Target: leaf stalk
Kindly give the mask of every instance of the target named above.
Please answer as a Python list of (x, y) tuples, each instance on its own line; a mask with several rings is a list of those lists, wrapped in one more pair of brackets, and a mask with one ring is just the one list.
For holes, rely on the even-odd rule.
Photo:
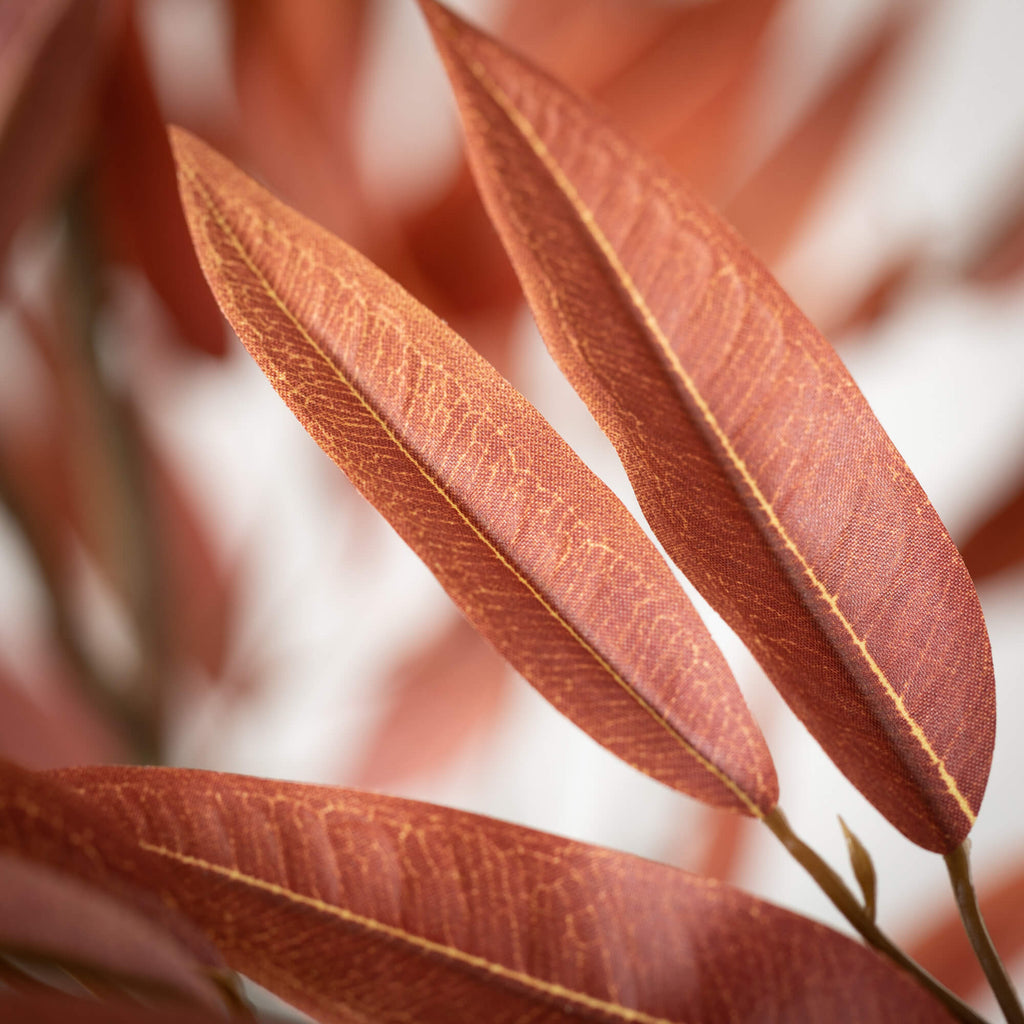
[[(782, 811), (777, 807), (762, 820), (793, 857), (810, 875), (837, 909), (870, 946), (909, 973), (934, 996), (959, 1020), (968, 1024), (985, 1024), (984, 1020), (957, 996), (910, 958), (883, 933), (862, 904), (832, 867), (815, 851), (795, 834)], [(1011, 1023), (1018, 1024), (1019, 1018)]]
[(1008, 1024), (1024, 1024), (1024, 1012), (1018, 995), (994, 946), (983, 919), (971, 876), (969, 856), (969, 840), (944, 857), (958, 907), (968, 938)]

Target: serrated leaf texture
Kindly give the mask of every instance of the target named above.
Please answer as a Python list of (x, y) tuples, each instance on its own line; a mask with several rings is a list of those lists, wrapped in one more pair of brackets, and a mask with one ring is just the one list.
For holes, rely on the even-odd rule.
[[(639, 1024), (726, 1024), (743, 1021), (930, 1022), (946, 1019), (931, 997), (875, 953), (832, 931), (725, 885), (642, 859), (442, 807), (357, 791), (179, 769), (101, 767), (46, 774), (44, 782), (65, 792), (58, 805), (76, 805), (81, 816), (95, 806), (121, 823), (107, 869), (169, 900), (202, 928), (234, 967), (323, 1022), (363, 1020), (433, 1024), (594, 1021)], [(12, 814), (0, 842), (26, 842), (47, 829), (48, 856), (59, 857), (59, 809), (42, 821)], [(90, 837), (93, 860), (106, 860), (105, 834)], [(136, 847), (128, 860), (119, 851), (125, 841)]]
[(749, 646), (782, 694), (844, 773), (909, 838), (930, 850), (947, 851), (959, 845), (973, 824), (987, 782), (994, 736), (995, 706), (990, 647), (974, 588), (942, 523), (836, 355), (737, 236), (696, 194), (623, 140), (601, 115), (544, 75), (431, 0), (421, 0), (462, 109), (470, 158), (488, 209), (514, 262), (549, 349), (618, 449), (649, 523), (674, 560)]
[(202, 267), (230, 323), (301, 423), (434, 572), (467, 617), (551, 703), (613, 752), (655, 778), (713, 804), (760, 816), (775, 804), (778, 788), (769, 753), (723, 658), (664, 561), (616, 497), (591, 473), (526, 400), (441, 322), (353, 249), (279, 202), (222, 157), (183, 131), (174, 135), (184, 205)]

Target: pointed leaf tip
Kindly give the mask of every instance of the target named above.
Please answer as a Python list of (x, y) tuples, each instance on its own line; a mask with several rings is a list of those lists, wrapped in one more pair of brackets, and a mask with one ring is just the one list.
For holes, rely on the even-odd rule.
[(426, 563), (472, 623), (554, 706), (618, 756), (661, 781), (712, 804), (759, 816), (777, 801), (777, 780), (768, 750), (723, 658), (662, 558), (618, 499), (584, 465), (527, 401), (439, 320), (350, 247), (281, 203), (209, 147), (182, 131), (172, 133), (186, 213), (200, 261), (222, 310), (267, 376), (306, 429)]
[(994, 739), (995, 699), (989, 643), (973, 584), (936, 513), (839, 359), (735, 233), (695, 193), (637, 150), (582, 100), (432, 0), (421, 0), (462, 111), (470, 161), (490, 214), (514, 263), (549, 348), (618, 450), (649, 523), (679, 567), (746, 642), (783, 695), (843, 772), (908, 838), (940, 853), (957, 847), (974, 822), (988, 778)]

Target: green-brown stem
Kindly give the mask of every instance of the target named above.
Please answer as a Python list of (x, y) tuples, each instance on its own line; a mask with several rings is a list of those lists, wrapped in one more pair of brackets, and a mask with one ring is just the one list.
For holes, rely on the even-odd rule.
[(818, 854), (795, 834), (780, 809), (776, 808), (764, 818), (765, 823), (793, 857), (807, 871), (830, 900), (868, 944), (909, 973), (948, 1008), (957, 1019), (968, 1024), (984, 1024), (983, 1019), (953, 993), (912, 960), (883, 933), (842, 879)]
[(979, 962), (1009, 1024), (1024, 1024), (1024, 1009), (988, 933), (978, 904), (976, 892), (971, 878), (968, 846), (966, 842), (944, 857), (964, 927)]

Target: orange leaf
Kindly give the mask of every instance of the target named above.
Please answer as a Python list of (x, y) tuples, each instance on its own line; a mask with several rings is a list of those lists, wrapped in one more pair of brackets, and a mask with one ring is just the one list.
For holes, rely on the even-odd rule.
[[(86, 808), (97, 805), (117, 816), (139, 853), (123, 877), (163, 895), (203, 928), (233, 966), (321, 1021), (516, 1022), (618, 1021), (645, 1024), (741, 1022), (756, 1019), (898, 1022), (946, 1020), (933, 999), (875, 953), (828, 929), (730, 888), (650, 861), (438, 806), (354, 791), (187, 770), (86, 768), (51, 776)], [(23, 813), (6, 829), (9, 843), (31, 835), (36, 823)], [(104, 835), (95, 837), (96, 857), (104, 860)]]
[(835, 354), (733, 232), (700, 198), (639, 153), (587, 105), (431, 0), (421, 0), (463, 110), (472, 165), (550, 348), (617, 448), (649, 522), (675, 561), (748, 644), (781, 692), (840, 768), (900, 830), (926, 848), (947, 852), (960, 844), (975, 819), (990, 768), (995, 712), (990, 648), (974, 589), (944, 527)]
[(394, 670), (384, 685), (385, 712), (368, 744), (364, 758), (348, 781), (365, 788), (387, 788), (392, 782), (436, 770), (462, 754), (467, 744), (488, 731), (496, 723), (509, 680), (507, 665), (461, 615), (429, 642), (409, 655)]
[(613, 752), (653, 777), (710, 803), (757, 815), (772, 809), (778, 795), (771, 758), (723, 658), (663, 560), (612, 492), (591, 473), (525, 399), (440, 321), (354, 250), (279, 202), (222, 157), (186, 133), (175, 131), (183, 201), (201, 264), (229, 321), (300, 422), (426, 563), (472, 623), (551, 703)]
[(150, 995), (217, 1008), (223, 1005), (218, 989), (205, 973), (206, 966), (196, 961), (169, 933), (140, 913), (137, 908), (117, 900), (76, 878), (10, 854), (0, 854), (0, 954), (33, 960), (42, 959), (119, 989), (129, 986), (140, 987)]
[(105, 204), (101, 227), (119, 232), (119, 240), (138, 263), (178, 325), (182, 340), (200, 351), (219, 356), (226, 351), (226, 335), (223, 322), (200, 273), (177, 198), (173, 161), (158, 103), (133, 18), (128, 17), (120, 33), (100, 95), (99, 136), (96, 151)]
[(725, 214), (755, 253), (765, 262), (773, 265), (785, 252), (834, 171), (875, 89), (914, 27), (920, 10), (913, 5), (891, 14), (852, 63), (815, 103), (725, 208)]

